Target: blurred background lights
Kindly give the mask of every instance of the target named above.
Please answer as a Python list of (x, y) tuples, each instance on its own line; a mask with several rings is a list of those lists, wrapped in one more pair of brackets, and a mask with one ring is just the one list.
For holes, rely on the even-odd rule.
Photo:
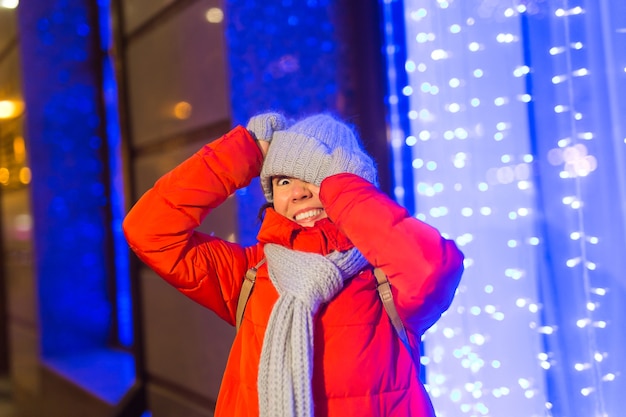
[(17, 136), (13, 141), (13, 151), (15, 162), (20, 163), (21, 163), (25, 162), (26, 156), (26, 150), (24, 138), (20, 136)]
[(583, 371), (591, 368), (591, 365), (588, 363), (576, 363), (574, 366), (574, 368), (578, 371)]
[(416, 41), (419, 43), (423, 43), (434, 40), (434, 35), (435, 34), (422, 32), (423, 33), (419, 33), (416, 37)]
[(605, 288), (593, 288), (592, 287), (591, 292), (597, 295), (603, 296), (606, 295), (606, 291), (607, 292)]
[(7, 168), (3, 167), (0, 167), (0, 184), (7, 185), (9, 182), (10, 176), (10, 172)]
[(210, 23), (220, 23), (222, 22), (224, 18), (224, 14), (221, 8), (213, 7), (208, 10), (205, 15), (206, 20)]
[(447, 106), (447, 110), (452, 113), (456, 113), (460, 111), (461, 110), (461, 106), (457, 103), (451, 103)]
[(583, 68), (576, 70), (572, 72), (572, 75), (575, 76), (585, 76), (589, 74), (589, 73), (588, 69), (584, 68)]
[(581, 263), (581, 259), (580, 257), (577, 257), (569, 259), (566, 261), (566, 265), (571, 268), (575, 267), (576, 266)]
[[(605, 375), (621, 376), (611, 369), (593, 369), (597, 377), (584, 372), (598, 365), (607, 366), (611, 359), (597, 343), (593, 332), (612, 326), (610, 321), (595, 316), (602, 311), (607, 285), (598, 285), (592, 279), (605, 265), (586, 246), (604, 243), (585, 221), (588, 200), (580, 181), (591, 180), (603, 169), (610, 170), (598, 153), (597, 143), (611, 140), (605, 132), (598, 132), (589, 114), (589, 92), (584, 88), (598, 71), (583, 54), (591, 46), (582, 29), (585, 20), (573, 17), (587, 12), (582, 8), (542, 2), (480, 1), (473, 2), (405, 0), (406, 45), (405, 80), (399, 88), (408, 130), (397, 144), (409, 156), (393, 159), (412, 168), (411, 186), (404, 188), (404, 198), (411, 199), (415, 217), (431, 223), (446, 236), (451, 236), (466, 255), (464, 279), (451, 308), (424, 336), (427, 379), (431, 392), (437, 393), (434, 406), (442, 416), (504, 415), (522, 417), (547, 415), (564, 404), (547, 388), (556, 372), (574, 368), (573, 362), (559, 363), (565, 358), (553, 349), (570, 328), (580, 329), (580, 346), (588, 358), (580, 380), (571, 383), (577, 394), (583, 390), (598, 405), (598, 390), (587, 390)], [(554, 323), (540, 292), (549, 292), (545, 279), (560, 280), (581, 288), (586, 300), (576, 300), (577, 312), (568, 323)], [(552, 240), (544, 237), (542, 203), (538, 194), (545, 191), (536, 179), (539, 174), (561, 185), (548, 192), (562, 216), (563, 239)], [(552, 15), (549, 21), (551, 37), (540, 42), (548, 72), (537, 73), (537, 60), (528, 59), (528, 40), (522, 26), (538, 16)], [(552, 122), (553, 135), (536, 147), (537, 133), (530, 130), (528, 122), (539, 114)], [(545, 252), (554, 246), (557, 240), (565, 249), (555, 254), (546, 277), (541, 275)], [(408, 183), (399, 176), (395, 186)], [(618, 141), (626, 143), (626, 136), (622, 131)], [(626, 70), (622, 61), (619, 72)], [(468, 383), (467, 372), (474, 378)], [(494, 374), (493, 369), (507, 370)]]
[(192, 110), (192, 106), (188, 102), (182, 101), (177, 103), (174, 107), (174, 116), (178, 119), (183, 120), (187, 119), (191, 116)]
[(565, 48), (563, 47), (552, 47), (551, 49), (550, 47), (549, 53), (552, 55), (556, 55), (564, 52), (565, 50)]
[(433, 50), (431, 54), (431, 59), (435, 60), (440, 60), (448, 58), (448, 54), (445, 50), (441, 49), (436, 49), (438, 50)]
[(24, 110), (24, 106), (23, 102), (14, 100), (0, 100), (0, 119), (12, 119), (17, 117), (21, 115)]
[(498, 33), (496, 37), (497, 42), (504, 43), (510, 43), (516, 41), (516, 37), (512, 34), (508, 33)]
[(468, 138), (469, 135), (467, 130), (463, 128), (456, 128), (454, 131), (454, 135), (459, 139), (464, 139)]
[(563, 148), (567, 146), (572, 142), (571, 139), (572, 138), (567, 137), (569, 138), (564, 138), (559, 140), (557, 143), (557, 145), (561, 148)]
[(529, 73), (530, 69), (528, 66), (524, 65), (520, 66), (519, 66), (514, 69), (513, 74), (516, 77), (521, 77), (526, 75)]
[(19, 0), (0, 0), (0, 8), (14, 9), (18, 7), (19, 3)]
[(22, 184), (27, 185), (31, 182), (32, 176), (31, 171), (29, 167), (21, 167), (19, 171), (19, 180)]
[(423, 8), (418, 8), (420, 9), (411, 12), (410, 15), (410, 16), (413, 20), (418, 21), (420, 20), (428, 14), (427, 10)]

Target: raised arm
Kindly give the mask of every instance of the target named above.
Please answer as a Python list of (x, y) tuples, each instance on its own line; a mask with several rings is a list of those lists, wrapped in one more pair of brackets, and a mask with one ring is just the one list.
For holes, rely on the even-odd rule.
[(373, 266), (381, 268), (390, 281), (398, 313), (407, 327), (420, 335), (431, 326), (451, 304), (463, 270), (463, 256), (453, 241), (445, 239), (435, 228), (415, 218), (372, 184), (357, 175), (346, 173), (330, 176), (321, 183), (320, 198), (329, 217), (356, 246)]
[(248, 185), (253, 178), (259, 174), (264, 157), (257, 142), (245, 128), (239, 126), (220, 138), (205, 146), (188, 159), (158, 180), (139, 200), (124, 219), (123, 228), (129, 245), (139, 258), (179, 291), (212, 310), (228, 322), (233, 323), (242, 278), (251, 263), (261, 256), (258, 247), (245, 249), (238, 245), (199, 232), (195, 230), (210, 211), (224, 202), (226, 198), (238, 189)]

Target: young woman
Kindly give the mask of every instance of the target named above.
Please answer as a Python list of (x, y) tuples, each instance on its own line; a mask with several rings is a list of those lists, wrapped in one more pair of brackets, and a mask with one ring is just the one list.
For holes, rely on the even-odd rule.
[[(436, 229), (416, 219), (376, 187), (376, 169), (351, 127), (326, 113), (307, 117), (290, 126), (283, 116), (272, 112), (253, 117), (246, 128), (240, 126), (209, 144), (155, 183), (136, 204), (125, 219), (124, 228), (129, 244), (141, 260), (182, 293), (210, 309), (234, 326), (237, 320), (237, 306), (247, 270), (258, 266), (254, 287), (246, 303), (241, 325), (233, 344), (219, 394), (215, 416), (389, 416), (434, 417), (433, 407), (419, 378), (420, 337), (450, 305), (462, 273), (464, 257), (453, 242), (442, 237)], [(208, 213), (259, 174), (266, 199), (273, 206), (266, 209), (256, 245), (248, 248), (194, 231)], [(378, 294), (374, 268), (381, 269), (391, 283), (394, 305), (407, 333), (406, 346), (391, 322)]]

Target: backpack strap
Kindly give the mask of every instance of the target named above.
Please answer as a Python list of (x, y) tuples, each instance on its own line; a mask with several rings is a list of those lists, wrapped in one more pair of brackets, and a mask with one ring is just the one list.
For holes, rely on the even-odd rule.
[(238, 331), (241, 325), (246, 305), (251, 293), (256, 280), (256, 274), (259, 267), (266, 261), (264, 257), (256, 266), (249, 269), (246, 273), (245, 278), (243, 282), (238, 301), (236, 315), (236, 330)]
[(403, 324), (399, 316), (393, 300), (393, 296), (391, 291), (391, 287), (384, 272), (378, 268), (374, 268), (374, 274), (378, 283), (377, 288), (381, 300), (389, 318), (398, 336), (410, 353), (412, 351), (409, 343), (407, 334)]
[[(377, 282), (377, 290), (386, 312), (398, 336), (410, 353), (411, 351), (407, 334), (403, 324), (398, 314), (394, 303), (390, 285), (384, 272), (378, 268), (374, 268), (374, 272)], [(256, 279), (256, 275), (258, 268), (266, 261), (264, 257), (256, 266), (249, 269), (246, 273), (243, 283), (238, 301), (236, 316), (236, 330), (238, 331), (241, 325), (246, 305), (254, 286)]]

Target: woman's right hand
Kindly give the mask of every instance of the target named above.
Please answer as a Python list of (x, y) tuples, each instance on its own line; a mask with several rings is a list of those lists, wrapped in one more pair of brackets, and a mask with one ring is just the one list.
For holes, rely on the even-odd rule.
[(270, 145), (270, 142), (265, 140), (258, 140), (256, 141), (262, 153), (263, 157), (264, 160), (266, 156)]

